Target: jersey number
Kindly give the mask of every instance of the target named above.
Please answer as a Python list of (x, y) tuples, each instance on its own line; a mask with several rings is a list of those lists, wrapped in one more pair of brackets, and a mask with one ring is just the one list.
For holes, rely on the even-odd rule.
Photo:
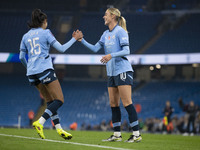
[(34, 40), (28, 39), (29, 44), (30, 42), (31, 50), (31, 54), (35, 54), (36, 55), (41, 53), (41, 51), (40, 44), (36, 43), (39, 39), (39, 37), (35, 37), (35, 38), (32, 39)]

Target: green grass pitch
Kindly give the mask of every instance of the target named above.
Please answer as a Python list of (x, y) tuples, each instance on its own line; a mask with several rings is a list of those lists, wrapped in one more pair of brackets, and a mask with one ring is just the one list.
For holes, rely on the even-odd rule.
[[(85, 131), (69, 131), (74, 137), (70, 140), (65, 140), (58, 136), (57, 132), (55, 130), (45, 129), (44, 132), (47, 140), (40, 140), (35, 130), (33, 129), (22, 129), (4, 128), (0, 128), (0, 150), (61, 150), (65, 149), (70, 150), (97, 150), (116, 149), (120, 150), (124, 149), (143, 150), (200, 150), (200, 136), (189, 136), (185, 137), (181, 135), (172, 135), (150, 134), (142, 134), (143, 142), (137, 143), (113, 142), (102, 142), (101, 140), (109, 137), (113, 132), (107, 132)], [(123, 141), (129, 138), (131, 133), (122, 133)]]

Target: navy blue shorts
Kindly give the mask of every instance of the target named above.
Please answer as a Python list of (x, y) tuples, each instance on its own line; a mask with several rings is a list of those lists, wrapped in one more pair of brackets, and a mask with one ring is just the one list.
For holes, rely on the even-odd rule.
[(28, 78), (29, 81), (31, 85), (37, 85), (41, 83), (43, 84), (47, 84), (52, 82), (53, 81), (57, 80), (57, 78), (54, 70), (52, 69), (48, 69), (43, 72), (38, 74), (33, 75), (29, 75)]
[(109, 76), (108, 79), (108, 87), (116, 87), (122, 85), (133, 85), (133, 72), (129, 71), (130, 72), (125, 72), (120, 74), (116, 76)]

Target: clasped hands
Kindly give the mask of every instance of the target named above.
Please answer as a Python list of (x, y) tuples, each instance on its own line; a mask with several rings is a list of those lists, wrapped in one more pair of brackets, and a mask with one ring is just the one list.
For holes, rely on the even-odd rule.
[(72, 37), (74, 37), (77, 41), (81, 41), (83, 37), (83, 35), (82, 31), (77, 30), (72, 33)]
[[(77, 41), (81, 42), (83, 38), (83, 34), (82, 31), (77, 30), (73, 32), (72, 37), (74, 37)], [(104, 56), (103, 55), (100, 61), (101, 63), (105, 64), (112, 58), (111, 54), (108, 54)]]

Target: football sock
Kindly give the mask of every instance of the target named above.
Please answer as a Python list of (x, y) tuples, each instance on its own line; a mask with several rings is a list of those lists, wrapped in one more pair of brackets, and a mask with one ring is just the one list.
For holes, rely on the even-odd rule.
[(133, 135), (138, 136), (140, 135), (139, 130), (137, 131), (133, 131)]
[(51, 116), (51, 120), (52, 120), (54, 124), (56, 129), (62, 129), (62, 127), (61, 127), (58, 114), (57, 113)]
[[(59, 117), (56, 111), (51, 117), (51, 119), (53, 122), (56, 129), (62, 129), (61, 125), (60, 124), (60, 123)], [(51, 102), (47, 102), (47, 108), (52, 102), (54, 101), (49, 101)]]
[(127, 112), (128, 112), (130, 125), (133, 131), (138, 131), (139, 133), (139, 125), (136, 111), (133, 105), (134, 104), (131, 104), (125, 107), (125, 108)]
[(45, 123), (46, 119), (41, 116), (39, 119), (39, 123), (42, 125)]
[(118, 136), (117, 137), (121, 136), (121, 132), (114, 132), (114, 136)]
[(112, 120), (114, 132), (120, 132), (121, 122), (121, 112), (119, 107), (111, 107), (112, 113)]
[(61, 123), (55, 125), (56, 130), (57, 129), (62, 129), (61, 125), (59, 124)]
[[(59, 100), (54, 100), (53, 102), (49, 103), (49, 104), (46, 109), (44, 113), (41, 118), (43, 117), (45, 120), (45, 121), (51, 117), (52, 116), (57, 115), (57, 113), (56, 113), (59, 107), (60, 108), (62, 105), (64, 103)], [(56, 116), (54, 120), (59, 121), (55, 119), (57, 119), (57, 118)]]
[(47, 107), (52, 103), (54, 102), (52, 101), (48, 102), (47, 103)]

